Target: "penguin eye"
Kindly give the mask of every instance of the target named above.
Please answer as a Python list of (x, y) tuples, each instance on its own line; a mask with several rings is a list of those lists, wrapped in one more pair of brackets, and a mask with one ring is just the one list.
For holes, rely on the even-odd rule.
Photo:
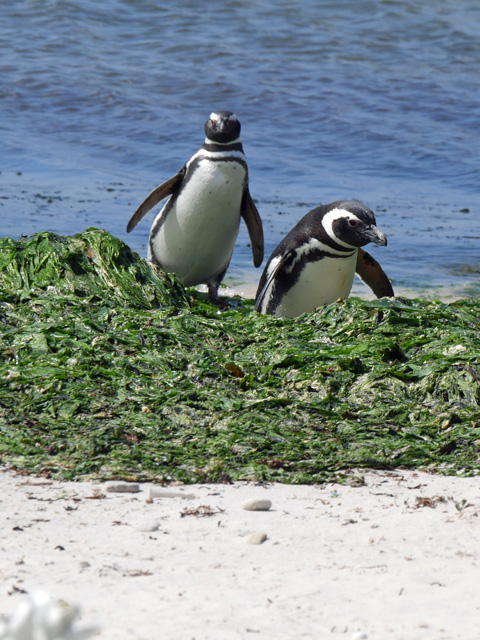
[(348, 219), (348, 226), (351, 228), (357, 228), (359, 225), (359, 221), (356, 219)]

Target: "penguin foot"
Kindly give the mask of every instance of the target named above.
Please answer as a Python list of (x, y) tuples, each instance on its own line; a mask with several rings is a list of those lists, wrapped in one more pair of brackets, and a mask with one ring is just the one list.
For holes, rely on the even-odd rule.
[(208, 294), (211, 301), (216, 305), (218, 301), (218, 290), (221, 283), (226, 272), (226, 268), (222, 272), (213, 277), (206, 283), (208, 288)]
[(212, 303), (217, 304), (218, 302), (218, 292), (219, 284), (215, 284), (207, 283), (209, 299), (210, 299)]
[(225, 311), (230, 308), (230, 304), (225, 299), (221, 300), (218, 296), (218, 291), (219, 285), (208, 284), (208, 294), (210, 302), (216, 306), (220, 311)]

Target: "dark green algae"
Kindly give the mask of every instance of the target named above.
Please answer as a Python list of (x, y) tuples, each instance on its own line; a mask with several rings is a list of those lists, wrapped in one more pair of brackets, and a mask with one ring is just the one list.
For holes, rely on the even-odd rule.
[(345, 479), (353, 469), (410, 467), (469, 476), (480, 471), (480, 300), (467, 299), (448, 304), (439, 301), (383, 299), (369, 302), (351, 298), (294, 319), (279, 319), (254, 313), (252, 301), (224, 299), (220, 310), (194, 289), (185, 292), (172, 276), (155, 269), (120, 241), (103, 231), (91, 229), (70, 238), (43, 232), (19, 241), (0, 239), (0, 457), (3, 466), (62, 479), (118, 478), (160, 482), (224, 482), (241, 479), (295, 483), (311, 483)]

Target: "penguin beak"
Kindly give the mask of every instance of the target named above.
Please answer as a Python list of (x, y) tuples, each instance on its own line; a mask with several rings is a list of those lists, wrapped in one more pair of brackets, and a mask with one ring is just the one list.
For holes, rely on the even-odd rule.
[(216, 117), (215, 119), (211, 118), (211, 124), (214, 131), (222, 133), (225, 129), (226, 125), (228, 121), (224, 118)]
[(372, 225), (366, 229), (364, 234), (366, 239), (371, 242), (380, 246), (387, 246), (387, 238), (384, 233), (379, 230), (375, 225)]

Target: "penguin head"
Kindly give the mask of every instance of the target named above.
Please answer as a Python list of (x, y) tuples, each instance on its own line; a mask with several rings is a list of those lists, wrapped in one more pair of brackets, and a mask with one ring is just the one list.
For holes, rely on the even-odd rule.
[(241, 126), (235, 114), (229, 111), (217, 111), (211, 113), (205, 124), (205, 132), (207, 141), (219, 144), (227, 144), (239, 139)]
[(323, 218), (322, 225), (328, 235), (335, 241), (342, 245), (357, 247), (361, 247), (371, 242), (378, 245), (383, 246), (387, 246), (387, 239), (384, 233), (377, 228), (375, 217), (373, 211), (361, 203), (353, 201), (337, 201), (328, 206), (328, 209)]

